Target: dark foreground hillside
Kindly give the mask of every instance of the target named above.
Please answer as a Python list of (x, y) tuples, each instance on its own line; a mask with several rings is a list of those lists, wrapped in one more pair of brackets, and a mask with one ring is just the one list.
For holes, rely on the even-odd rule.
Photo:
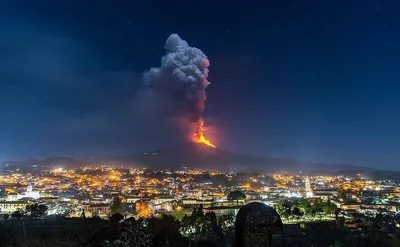
[[(27, 247), (73, 247), (80, 246), (84, 247), (117, 246), (171, 247), (200, 246), (220, 247), (224, 246), (235, 246), (234, 218), (230, 216), (217, 217), (212, 213), (195, 213), (184, 217), (180, 222), (171, 216), (167, 215), (155, 218), (137, 220), (131, 219), (117, 221), (121, 218), (114, 218), (109, 221), (98, 219), (70, 219), (66, 220), (59, 217), (49, 217), (45, 220), (24, 220)], [(375, 230), (363, 232), (354, 232), (338, 227), (334, 221), (321, 222), (294, 224), (284, 224), (284, 238), (285, 246), (318, 246), (322, 247), (355, 246), (367, 247), (378, 246), (399, 246), (400, 233), (398, 231), (390, 234)], [(20, 221), (9, 220), (0, 222), (0, 247), (25, 247), (25, 238), (23, 232), (23, 227)], [(273, 246), (283, 246), (281, 233), (273, 237)]]

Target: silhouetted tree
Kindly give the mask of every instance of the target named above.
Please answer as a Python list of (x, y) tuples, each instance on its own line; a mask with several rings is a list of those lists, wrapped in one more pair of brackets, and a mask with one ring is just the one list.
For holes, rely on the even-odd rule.
[(96, 220), (100, 220), (101, 219), (98, 212), (92, 212), (91, 215), (91, 219)]
[(235, 225), (236, 217), (233, 215), (223, 215), (218, 218), (218, 223), (222, 231), (223, 236), (224, 238), (225, 246), (232, 246), (233, 242), (234, 244), (235, 236)]
[(282, 199), (278, 201), (275, 207), (276, 211), (283, 217), (287, 219), (288, 219), (291, 213), (291, 211), (292, 203), (288, 200)]
[(5, 220), (6, 221), (9, 217), (11, 215), (7, 214), (4, 214), (3, 216), (3, 220)]
[(42, 217), (46, 215), (47, 213), (48, 207), (45, 205), (38, 205), (36, 202), (35, 204), (27, 205), (26, 207), (26, 211), (30, 217), (32, 221), (32, 219), (38, 217)]
[(227, 197), (228, 200), (231, 201), (236, 201), (237, 205), (238, 205), (239, 200), (243, 200), (246, 199), (246, 195), (239, 191), (234, 191), (230, 193), (229, 193)]
[(291, 213), (295, 218), (296, 216), (297, 221), (302, 215), (303, 217), (303, 213), (297, 206), (293, 206), (291, 212)]
[(20, 234), (20, 229), (17, 228), (16, 224), (0, 224), (0, 246), (21, 246), (19, 240), (20, 240), (19, 236), (20, 238), (19, 232)]
[(24, 214), (23, 213), (21, 210), (16, 210), (18, 211), (14, 211), (11, 215), (13, 218), (17, 219), (21, 219)]
[(303, 198), (299, 200), (296, 204), (297, 207), (301, 209), (302, 209), (305, 214), (309, 214), (310, 213), (311, 205), (309, 201), (309, 200)]
[(124, 221), (123, 223), (99, 229), (92, 235), (84, 246), (87, 247), (112, 246), (113, 247), (126, 247), (130, 246), (141, 247), (153, 247), (153, 236), (147, 232), (142, 223), (133, 219)]
[(36, 213), (38, 210), (38, 204), (33, 204), (29, 205), (26, 205), (26, 209), (25, 207), (26, 212), (32, 220), (35, 216), (36, 218)]
[(61, 217), (66, 218), (71, 217), (71, 216), (73, 212), (73, 210), (71, 209), (65, 209), (60, 215)]
[(189, 238), (193, 242), (198, 244), (202, 242), (208, 242), (213, 243), (217, 246), (224, 246), (223, 231), (221, 227), (218, 223), (215, 213), (211, 212), (204, 214), (200, 208), (195, 208), (190, 216), (184, 216), (181, 222), (181, 231), (183, 235)]
[(204, 216), (203, 205), (198, 205), (200, 206), (195, 207), (192, 212), (192, 216), (200, 217)]
[(343, 243), (339, 241), (335, 241), (335, 243), (334, 244), (329, 246), (330, 247), (344, 247), (344, 244)]
[(218, 223), (216, 215), (214, 212), (208, 212), (204, 215), (203, 238), (205, 240), (206, 240), (210, 241), (218, 246), (223, 246), (223, 231)]
[(180, 222), (171, 215), (163, 214), (160, 218), (153, 217), (149, 218), (147, 224), (147, 231), (154, 236), (153, 242), (156, 247), (169, 247), (182, 246), (183, 242), (182, 236), (180, 232), (180, 226), (181, 226)]
[(38, 209), (38, 213), (40, 217), (42, 217), (46, 215), (47, 215), (48, 207), (45, 205), (39, 205)]
[(321, 199), (317, 198), (313, 200), (312, 201), (310, 210), (310, 214), (314, 217), (317, 215), (315, 214), (319, 214), (323, 212), (322, 207), (323, 205), (323, 201)]
[(335, 220), (338, 221), (340, 212), (341, 212), (341, 209), (340, 208), (336, 208), (334, 212), (335, 216)]
[(321, 208), (324, 213), (326, 214), (330, 214), (330, 215), (334, 213), (337, 208), (337, 206), (331, 202), (329, 201), (323, 203), (322, 204)]
[(122, 211), (122, 205), (121, 198), (119, 196), (115, 196), (117, 197), (114, 197), (112, 203), (110, 207), (110, 211), (112, 214), (117, 213), (121, 213)]
[(116, 214), (113, 214), (110, 218), (111, 223), (117, 223), (124, 219), (124, 216), (118, 213), (114, 213)]

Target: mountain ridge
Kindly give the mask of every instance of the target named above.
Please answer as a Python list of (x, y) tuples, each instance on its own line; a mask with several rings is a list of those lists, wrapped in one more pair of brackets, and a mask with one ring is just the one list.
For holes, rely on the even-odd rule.
[(380, 177), (393, 177), (400, 180), (400, 172), (396, 171), (378, 170), (373, 168), (348, 164), (335, 164), (304, 162), (296, 159), (288, 158), (272, 158), (257, 156), (239, 152), (225, 150), (218, 148), (214, 148), (206, 145), (191, 142), (163, 149), (158, 149), (120, 156), (116, 156), (110, 155), (96, 158), (84, 159), (75, 159), (70, 157), (58, 156), (53, 156), (44, 160), (32, 159), (24, 161), (15, 161), (3, 162), (3, 167), (5, 163), (14, 166), (23, 166), (28, 164), (43, 165), (51, 167), (61, 167), (69, 168), (87, 165), (119, 165), (135, 167), (142, 167), (158, 169), (181, 169), (185, 167), (189, 169), (214, 170), (225, 171), (231, 170), (238, 171), (271, 172), (301, 172), (308, 173), (323, 172), (332, 174), (341, 173), (348, 173), (355, 174), (360, 173), (371, 174), (379, 172)]

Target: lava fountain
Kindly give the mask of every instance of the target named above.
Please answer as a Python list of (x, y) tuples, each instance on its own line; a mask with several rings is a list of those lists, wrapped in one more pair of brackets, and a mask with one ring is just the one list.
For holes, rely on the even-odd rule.
[(197, 129), (192, 138), (192, 141), (195, 143), (204, 144), (211, 147), (216, 148), (216, 146), (209, 140), (204, 136), (205, 129), (204, 125), (204, 121), (202, 117), (200, 117), (196, 124), (197, 124)]
[(198, 132), (194, 138), (193, 137), (193, 142), (206, 145), (211, 147), (216, 148), (216, 147), (210, 140), (206, 139), (203, 132), (199, 132), (199, 134)]

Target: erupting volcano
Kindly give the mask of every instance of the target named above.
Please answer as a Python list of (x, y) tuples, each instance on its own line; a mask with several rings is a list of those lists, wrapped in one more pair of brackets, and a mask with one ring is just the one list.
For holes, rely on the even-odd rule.
[(203, 132), (198, 132), (200, 133), (197, 133), (195, 138), (193, 138), (193, 142), (200, 144), (204, 144), (214, 148), (216, 148), (216, 146), (215, 145), (210, 142), (212, 141), (207, 140), (204, 136)]
[(205, 138), (204, 133), (204, 120), (201, 118), (200, 118), (197, 123), (197, 131), (194, 133), (192, 138), (191, 138), (194, 143), (203, 144), (207, 145), (214, 148), (216, 147), (211, 141)]
[(161, 67), (153, 68), (143, 74), (144, 90), (152, 100), (149, 104), (158, 109), (151, 109), (158, 114), (166, 114), (174, 118), (177, 117), (184, 120), (184, 128), (187, 135), (192, 142), (206, 145), (215, 148), (215, 145), (205, 138), (205, 131), (203, 114), (207, 97), (206, 92), (206, 88), (211, 84), (208, 80), (208, 75), (210, 63), (206, 56), (200, 49), (189, 46), (187, 42), (182, 39), (176, 34), (171, 34), (165, 44), (166, 53), (161, 60)]

